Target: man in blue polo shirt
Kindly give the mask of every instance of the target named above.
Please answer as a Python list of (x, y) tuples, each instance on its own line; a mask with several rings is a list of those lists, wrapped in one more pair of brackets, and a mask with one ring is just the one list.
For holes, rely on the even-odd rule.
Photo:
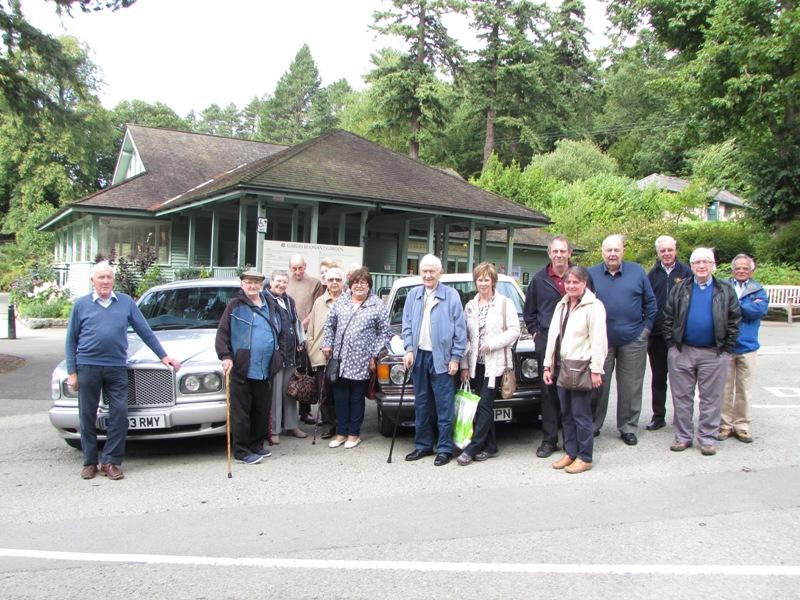
[(67, 386), (78, 391), (81, 444), (85, 463), (80, 475), (84, 479), (93, 479), (98, 471), (97, 412), (101, 391), (109, 410), (107, 437), (99, 470), (110, 479), (118, 480), (124, 477), (120, 466), (124, 457), (128, 422), (127, 404), (128, 392), (127, 353), (128, 346), (127, 329), (129, 325), (164, 364), (179, 371), (181, 362), (168, 356), (155, 336), (132, 298), (124, 293), (114, 293), (115, 271), (108, 262), (102, 261), (93, 266), (91, 273), (93, 292), (76, 300), (69, 318), (65, 347), (66, 361), (68, 375)]
[(596, 296), (601, 300), (606, 309), (606, 324), (608, 343), (608, 353), (604, 366), (605, 375), (603, 385), (596, 399), (594, 410), (594, 428), (597, 435), (606, 417), (612, 375), (616, 366), (617, 404), (617, 427), (624, 444), (636, 445), (638, 440), (636, 435), (641, 407), (643, 382), (647, 356), (647, 339), (653, 328), (657, 312), (656, 300), (650, 283), (642, 267), (636, 263), (623, 261), (624, 241), (622, 235), (610, 235), (602, 243), (603, 262), (589, 268)]
[(736, 345), (741, 317), (741, 311), (736, 292), (728, 282), (716, 279), (712, 275), (716, 267), (713, 251), (708, 248), (696, 248), (689, 259), (693, 277), (682, 281), (674, 287), (664, 308), (664, 332), (669, 347), (668, 354), (669, 376), (673, 402), (675, 439), (669, 450), (680, 452), (692, 446), (694, 440), (693, 415), (695, 392), (699, 399), (697, 436), (702, 454), (708, 456), (716, 454), (716, 443), (721, 417), (723, 391), (732, 362), (732, 353)]

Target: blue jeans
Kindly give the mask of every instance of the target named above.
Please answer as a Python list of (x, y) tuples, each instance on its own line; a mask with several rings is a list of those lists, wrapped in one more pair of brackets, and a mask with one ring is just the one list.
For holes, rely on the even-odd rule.
[(455, 391), (453, 377), (447, 373), (437, 374), (434, 367), (432, 353), (428, 351), (418, 350), (412, 372), (412, 378), (415, 396), (414, 402), (415, 410), (415, 448), (425, 451), (433, 450), (435, 437), (433, 418), (435, 412), (438, 431), (437, 453), (453, 454), (454, 395)]
[(109, 414), (107, 422), (107, 440), (103, 449), (102, 463), (120, 465), (124, 459), (126, 438), (128, 427), (128, 409), (127, 405), (128, 389), (128, 373), (126, 367), (115, 367), (88, 365), (77, 366), (81, 442), (85, 465), (98, 465), (97, 429), (96, 425), (98, 408), (101, 392), (106, 403), (109, 407)]
[(579, 458), (586, 462), (593, 462), (593, 418), (591, 406), (592, 391), (570, 390), (557, 386), (561, 409), (564, 446), (566, 452), (572, 459)]
[(365, 413), (365, 397), (369, 380), (353, 380), (341, 377), (332, 385), (335, 406), (336, 422), (336, 434), (342, 436), (359, 436)]
[[(478, 453), (485, 451), (491, 454), (496, 454), (498, 450), (496, 439), (493, 407), (499, 388), (489, 388), (489, 379), (485, 377), (485, 365), (479, 363), (476, 367), (476, 377), (470, 383), (473, 390), (479, 390), (480, 400), (477, 409), (474, 424), (473, 434), (470, 444), (464, 449), (464, 453), (474, 458)], [(496, 386), (500, 384), (500, 378), (495, 379)]]

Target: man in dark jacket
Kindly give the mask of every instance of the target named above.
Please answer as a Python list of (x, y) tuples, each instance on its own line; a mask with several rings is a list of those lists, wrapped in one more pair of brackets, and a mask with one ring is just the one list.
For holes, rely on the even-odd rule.
[(658, 310), (653, 330), (648, 340), (648, 354), (652, 375), (651, 383), (652, 409), (653, 415), (650, 423), (646, 426), (646, 430), (656, 430), (665, 427), (667, 383), (668, 378), (667, 359), (667, 349), (663, 328), (663, 310), (670, 292), (676, 283), (692, 276), (691, 267), (677, 260), (676, 241), (672, 237), (664, 235), (655, 239), (655, 247), (658, 257), (653, 268), (647, 274), (654, 293)]
[(542, 422), (542, 441), (536, 452), (537, 457), (544, 458), (551, 456), (557, 447), (560, 411), (559, 402), (555, 384), (547, 385), (543, 382), (542, 369), (550, 324), (555, 307), (565, 294), (564, 277), (567, 270), (571, 265), (572, 248), (567, 239), (561, 235), (553, 238), (548, 246), (548, 254), (551, 262), (535, 274), (528, 285), (523, 316), (527, 328), (534, 338), (536, 355), (539, 368), (539, 376), (542, 394), (541, 400)]
[(265, 277), (256, 270), (248, 270), (241, 274), (242, 289), (228, 304), (220, 320), (215, 342), (215, 349), (226, 375), (230, 374), (230, 394), (231, 428), (234, 455), (237, 461), (247, 464), (256, 464), (272, 453), (264, 444), (269, 434), (272, 362), (281, 328), (280, 323), (267, 297), (261, 290)]
[(669, 448), (676, 452), (686, 450), (694, 441), (693, 416), (695, 388), (699, 397), (697, 434), (703, 456), (716, 454), (716, 441), (721, 418), (722, 394), (732, 360), (731, 355), (738, 337), (741, 312), (736, 293), (728, 282), (715, 279), (712, 274), (716, 267), (713, 252), (710, 248), (696, 248), (689, 259), (694, 276), (677, 284), (670, 294), (664, 309), (664, 331), (668, 346), (669, 377), (673, 401), (675, 441)]

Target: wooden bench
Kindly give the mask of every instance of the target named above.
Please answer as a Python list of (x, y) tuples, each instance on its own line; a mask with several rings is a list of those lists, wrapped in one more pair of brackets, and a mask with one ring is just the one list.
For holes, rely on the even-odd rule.
[(796, 285), (767, 285), (763, 286), (769, 297), (769, 308), (776, 308), (786, 310), (788, 315), (788, 322), (792, 324), (793, 318), (793, 311), (794, 307), (800, 305), (800, 286)]

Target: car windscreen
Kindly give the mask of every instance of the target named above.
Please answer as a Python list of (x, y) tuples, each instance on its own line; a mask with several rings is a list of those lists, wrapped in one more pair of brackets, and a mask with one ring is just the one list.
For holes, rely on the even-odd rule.
[[(407, 286), (398, 289), (394, 298), (390, 311), (390, 321), (392, 325), (400, 325), (402, 322), (402, 314), (408, 293), (417, 286)], [(518, 316), (521, 317), (523, 310), (523, 299), (518, 289), (513, 283), (506, 281), (500, 281), (497, 285), (497, 291), (503, 295), (509, 298), (514, 302)], [(448, 282), (444, 284), (457, 290), (461, 298), (463, 307), (476, 293), (475, 283), (470, 280), (461, 282)]]
[(240, 288), (229, 286), (217, 287), (189, 287), (148, 291), (137, 304), (152, 330), (216, 328), (228, 302)]

